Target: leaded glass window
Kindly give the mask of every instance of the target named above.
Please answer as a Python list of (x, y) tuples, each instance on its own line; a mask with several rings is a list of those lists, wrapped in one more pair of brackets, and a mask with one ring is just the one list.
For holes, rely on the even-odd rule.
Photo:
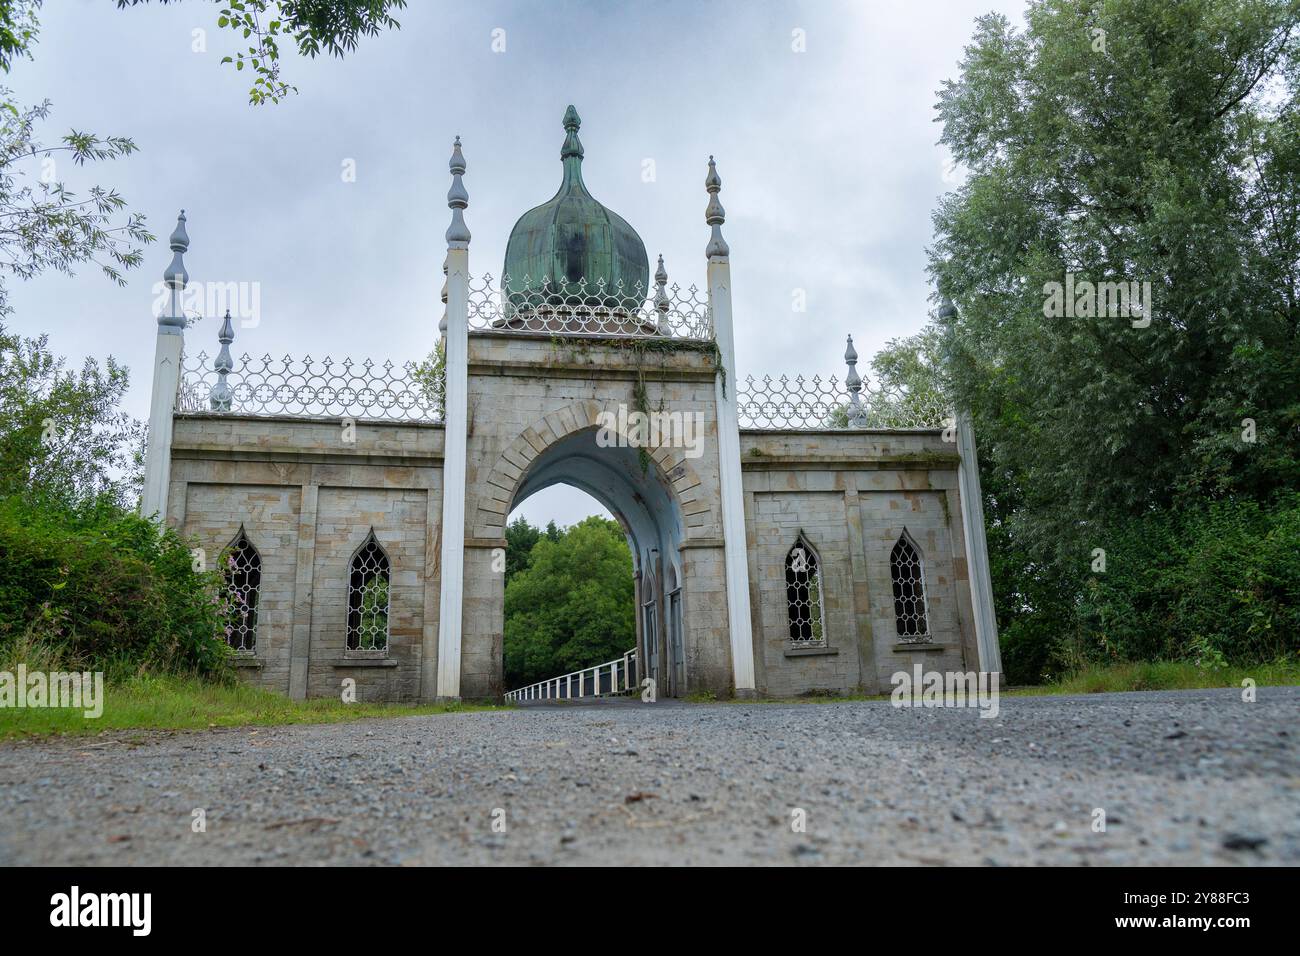
[(897, 634), (902, 642), (925, 642), (930, 640), (928, 625), (923, 563), (916, 545), (905, 531), (893, 547), (890, 557), (890, 568), (892, 580)]
[(390, 561), (371, 528), (368, 538), (355, 553), (351, 561), (349, 574), (348, 623), (346, 644), (347, 650), (372, 651), (387, 651), (389, 637)]
[(262, 566), (260, 554), (249, 540), (242, 524), (235, 538), (223, 553), (221, 564), (225, 583), (227, 603), (224, 637), (228, 644), (238, 652), (255, 653)]
[(819, 646), (825, 644), (822, 578), (820, 563), (814, 550), (801, 535), (787, 555), (785, 566), (790, 642), (799, 646)]

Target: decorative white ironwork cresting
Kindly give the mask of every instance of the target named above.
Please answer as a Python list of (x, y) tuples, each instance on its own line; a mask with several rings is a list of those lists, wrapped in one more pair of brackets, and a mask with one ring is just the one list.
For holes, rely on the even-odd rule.
[(407, 361), (399, 367), (388, 361), (378, 364), (368, 359), (362, 361), (304, 358), (298, 361), (287, 355), (277, 360), (266, 354), (258, 360), (244, 354), (227, 374), (215, 369), (205, 351), (195, 356), (182, 355), (182, 380), (177, 396), (176, 410), (183, 413), (212, 412), (212, 394), (221, 383), (227, 386), (219, 412), (257, 416), (322, 417), (434, 422), (442, 420), (442, 381), (419, 373), (416, 363)]
[(476, 332), (530, 332), (548, 334), (643, 338), (671, 338), (708, 341), (714, 334), (706, 295), (693, 285), (685, 289), (675, 284), (646, 289), (639, 282), (627, 288), (621, 282), (609, 287), (603, 280), (590, 284), (585, 280), (570, 282), (543, 277), (503, 278), (498, 282), (491, 274), (470, 280), (469, 329)]

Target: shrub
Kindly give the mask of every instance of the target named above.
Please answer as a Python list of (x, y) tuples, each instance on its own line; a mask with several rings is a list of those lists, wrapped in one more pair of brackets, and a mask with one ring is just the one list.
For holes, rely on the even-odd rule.
[(216, 572), (195, 573), (188, 547), (175, 535), (103, 498), (79, 505), (0, 497), (0, 641), (7, 655), (35, 634), (69, 663), (117, 674), (151, 671), (220, 675), (228, 669), (229, 651), (219, 636), (224, 623)]
[(1185, 511), (1153, 513), (1127, 523), (1108, 537), (1106, 573), (1093, 575), (1084, 588), (1079, 608), (1079, 641), (1087, 659), (1098, 661), (1186, 660), (1206, 664), (1249, 664), (1274, 660), (1300, 652), (1300, 495), (1290, 494), (1264, 505), (1254, 501), (1228, 500)]

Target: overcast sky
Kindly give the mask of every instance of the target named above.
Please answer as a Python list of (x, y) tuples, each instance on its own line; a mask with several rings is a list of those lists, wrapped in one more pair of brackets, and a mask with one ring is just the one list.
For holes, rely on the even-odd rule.
[[(260, 322), (237, 330), (234, 352), (407, 360), (425, 357), (437, 338), (451, 139), (462, 135), (468, 171), (471, 272), (500, 274), (508, 232), (520, 214), (552, 196), (560, 180), (561, 118), (569, 102), (581, 113), (585, 180), (593, 195), (637, 228), (651, 257), (663, 252), (671, 282), (704, 285), (706, 157), (717, 156), (731, 257), (739, 374), (843, 374), (844, 337), (851, 332), (864, 361), (889, 339), (918, 331), (930, 307), (925, 261), (935, 200), (957, 180), (933, 122), (935, 93), (955, 69), (978, 14), (999, 9), (1021, 23), (1021, 0), (700, 0), (615, 3), (608, 0), (410, 1), (399, 30), (365, 39), (347, 59), (304, 61), (287, 52), (284, 73), (301, 91), (279, 105), (247, 106), (249, 75), (218, 64), (238, 38), (215, 25), (217, 6), (207, 0), (118, 11), (110, 0), (46, 0), (34, 62), (19, 62), (7, 79), (21, 103), (54, 102), (46, 140), (72, 129), (133, 137), (141, 152), (124, 160), (58, 173), (76, 191), (96, 182), (119, 190), (159, 238), (121, 289), (92, 269), (11, 284), (12, 328), (26, 335), (49, 332), (53, 350), (74, 361), (113, 354), (134, 373), (126, 411), (147, 419), (154, 340), (153, 289), (171, 256), (164, 244), (180, 207), (187, 209), (191, 280), (260, 283)], [(522, 506), (530, 521), (570, 523), (600, 507), (572, 489), (552, 489)], [(187, 332), (187, 349), (215, 351), (218, 318), (210, 315)], [(196, 28), (206, 29), (206, 52), (194, 52)], [(793, 311), (797, 289), (806, 297), (806, 312)], [(341, 175), (348, 160), (355, 163), (355, 182)]]

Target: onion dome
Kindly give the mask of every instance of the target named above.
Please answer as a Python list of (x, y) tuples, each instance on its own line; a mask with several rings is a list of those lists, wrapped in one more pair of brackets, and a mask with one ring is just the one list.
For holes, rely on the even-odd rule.
[(504, 278), (509, 280), (509, 301), (516, 306), (576, 304), (580, 283), (585, 282), (582, 305), (630, 306), (633, 299), (639, 304), (649, 293), (649, 264), (645, 245), (630, 224), (592, 197), (582, 179), (583, 148), (578, 136), (580, 117), (571, 104), (562, 119), (566, 135), (561, 152), (564, 176), (555, 197), (523, 214), (512, 230), (506, 247)]

